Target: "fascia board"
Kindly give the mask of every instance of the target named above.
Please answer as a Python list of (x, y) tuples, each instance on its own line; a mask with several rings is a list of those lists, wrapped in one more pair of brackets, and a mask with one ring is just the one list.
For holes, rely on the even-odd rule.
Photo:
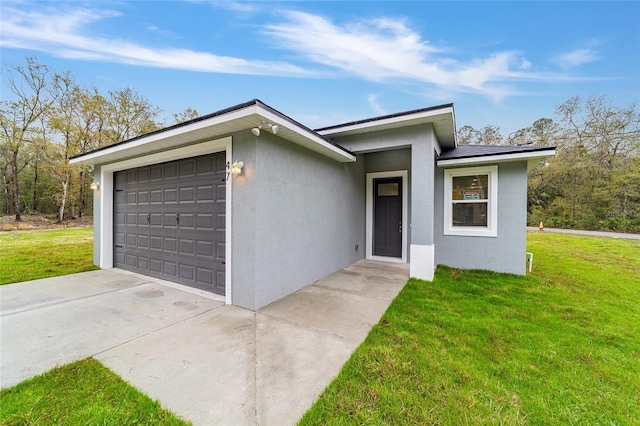
[[(333, 145), (314, 133), (258, 104), (254, 104), (222, 115), (213, 117), (184, 126), (153, 134), (136, 140), (115, 145), (71, 159), (70, 164), (91, 164), (99, 163), (101, 158), (112, 157), (120, 152), (124, 157), (126, 152), (152, 144), (158, 141), (182, 135), (186, 133), (193, 132), (233, 121), (255, 116), (256, 125), (259, 125), (261, 120), (274, 122), (289, 129), (300, 137), (300, 141), (292, 141), (341, 162), (356, 162), (356, 156)], [(304, 141), (309, 143), (299, 143)]]
[(477, 157), (473, 157), (453, 159), (437, 160), (437, 166), (440, 167), (470, 165), (494, 163), (515, 161), (542, 158), (555, 155), (555, 149), (550, 150), (505, 154), (490, 155)]
[(256, 113), (265, 120), (283, 126), (311, 142), (316, 145), (315, 149), (312, 145), (306, 147), (336, 160), (343, 162), (356, 162), (356, 156), (332, 144), (320, 137), (314, 132), (312, 132), (302, 127), (294, 121), (285, 118), (259, 105), (256, 105)]
[(393, 124), (400, 123), (407, 121), (417, 120), (445, 114), (451, 114), (453, 120), (454, 114), (453, 107), (449, 107), (451, 106), (440, 109), (420, 112), (412, 114), (395, 116), (379, 120), (367, 121), (342, 127), (318, 131), (317, 133), (321, 135), (329, 135), (367, 129), (368, 128), (382, 127)]
[(243, 118), (254, 113), (255, 105), (223, 115), (214, 117), (184, 126), (150, 135), (130, 142), (119, 143), (106, 148), (77, 157), (70, 160), (70, 164), (93, 164), (96, 159), (120, 152), (126, 151), (158, 141), (180, 135), (186, 133), (195, 131), (236, 119)]

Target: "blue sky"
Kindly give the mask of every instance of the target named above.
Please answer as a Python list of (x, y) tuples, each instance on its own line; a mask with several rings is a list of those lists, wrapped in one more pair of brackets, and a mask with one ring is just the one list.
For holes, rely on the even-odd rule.
[[(240, 1), (19, 1), (3, 0), (0, 6), (1, 57), (3, 65), (23, 65), (25, 56), (36, 56), (40, 62), (58, 70), (69, 69), (83, 86), (96, 86), (101, 92), (130, 86), (164, 110), (164, 119), (191, 106), (203, 114), (257, 98), (308, 126), (314, 128), (385, 114), (454, 102), (458, 127), (468, 124), (478, 128), (490, 124), (499, 126), (504, 136), (543, 117), (553, 118), (555, 107), (573, 96), (605, 95), (617, 106), (640, 100), (640, 2), (444, 2), (356, 1), (352, 2)], [(9, 95), (3, 86), (2, 97)]]

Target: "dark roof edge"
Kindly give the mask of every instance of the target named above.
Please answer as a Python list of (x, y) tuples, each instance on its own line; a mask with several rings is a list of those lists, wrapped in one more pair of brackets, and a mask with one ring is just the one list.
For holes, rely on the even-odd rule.
[(271, 107), (258, 99), (254, 99), (255, 102), (264, 108), (268, 110), (274, 114), (290, 122), (311, 133), (325, 141), (349, 154), (354, 155), (354, 153), (336, 143), (330, 138), (326, 136), (320, 134), (316, 131), (310, 128), (295, 120), (281, 112)]
[(187, 121), (158, 129), (138, 136), (84, 153), (75, 155), (69, 158), (72, 159), (82, 157), (88, 154), (102, 151), (121, 144), (125, 144), (151, 136), (186, 126), (215, 117), (221, 116), (226, 114), (253, 106), (259, 106), (289, 122), (313, 134), (321, 139), (351, 155), (355, 155), (350, 151), (339, 145), (329, 138), (320, 134), (268, 105), (258, 99), (253, 100), (210, 113)]
[(218, 116), (223, 115), (238, 110), (243, 109), (261, 102), (257, 99), (252, 100), (208, 114), (180, 123), (161, 128), (138, 136), (93, 150), (85, 153), (72, 156), (70, 159), (74, 159), (85, 155), (91, 153), (99, 152), (121, 144), (124, 144), (138, 140), (149, 136), (158, 134), (189, 125), (195, 123)]
[[(513, 148), (502, 151), (495, 151), (484, 153), (472, 152), (472, 153), (456, 155), (445, 155), (456, 149), (445, 151), (436, 159), (442, 161), (462, 159), (477, 158), (497, 156), (503, 156), (507, 155), (528, 153), (546, 151), (555, 151), (557, 147), (538, 147), (524, 146), (520, 147), (516, 146), (504, 146), (504, 148)], [(496, 146), (492, 146), (492, 148), (496, 148)]]
[(397, 113), (374, 117), (366, 119), (358, 120), (341, 124), (315, 129), (315, 132), (325, 131), (328, 130), (357, 125), (388, 119), (394, 118), (420, 113), (432, 111), (440, 109), (449, 108), (453, 108), (455, 104), (451, 103), (436, 106), (418, 109)]

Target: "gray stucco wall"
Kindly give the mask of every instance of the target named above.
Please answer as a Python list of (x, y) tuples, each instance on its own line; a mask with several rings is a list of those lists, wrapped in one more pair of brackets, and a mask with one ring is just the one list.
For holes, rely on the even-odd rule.
[(444, 179), (444, 168), (436, 168), (435, 195), (435, 256), (436, 264), (442, 264), (454, 267), (470, 269), (484, 269), (523, 275), (526, 269), (526, 214), (527, 192), (527, 165), (526, 161), (503, 163), (498, 164), (498, 224), (497, 237), (477, 237), (444, 235), (444, 195), (443, 191)]
[(233, 303), (251, 309), (258, 309), (324, 276), (363, 258), (365, 253), (365, 160), (354, 163), (339, 163), (266, 132), (256, 139), (249, 131), (233, 135), (233, 158), (245, 162), (244, 175), (233, 177), (232, 251), (233, 255)]
[[(100, 266), (101, 246), (101, 235), (99, 231), (100, 230), (101, 214), (101, 203), (99, 194), (97, 191), (93, 191), (93, 197), (94, 207), (93, 211), (94, 239), (93, 262), (95, 266)], [(101, 167), (97, 164), (94, 168), (94, 181), (98, 181), (101, 173)]]
[[(434, 188), (435, 148), (437, 140), (432, 124), (427, 124), (404, 127), (382, 131), (336, 138), (337, 143), (359, 154), (367, 152), (367, 172), (404, 169), (409, 170), (409, 218), (410, 228), (407, 244), (434, 245)], [(411, 262), (410, 253), (407, 260)]]

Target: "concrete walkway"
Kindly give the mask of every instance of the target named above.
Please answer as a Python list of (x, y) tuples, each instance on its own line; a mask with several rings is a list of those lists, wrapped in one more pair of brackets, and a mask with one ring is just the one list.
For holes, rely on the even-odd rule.
[(623, 233), (613, 232), (596, 231), (576, 230), (571, 229), (549, 228), (544, 227), (544, 231), (539, 231), (539, 228), (535, 227), (527, 227), (527, 231), (546, 232), (555, 233), (572, 234), (603, 237), (612, 238), (631, 239), (640, 240), (640, 234)]
[(0, 385), (5, 388), (60, 365), (90, 356), (96, 358), (130, 383), (178, 415), (198, 425), (277, 425), (294, 424), (311, 405), (376, 323), (408, 279), (408, 265), (362, 261), (326, 277), (256, 312), (226, 305), (207, 294), (144, 276), (116, 270), (104, 270), (9, 285), (0, 286)]

